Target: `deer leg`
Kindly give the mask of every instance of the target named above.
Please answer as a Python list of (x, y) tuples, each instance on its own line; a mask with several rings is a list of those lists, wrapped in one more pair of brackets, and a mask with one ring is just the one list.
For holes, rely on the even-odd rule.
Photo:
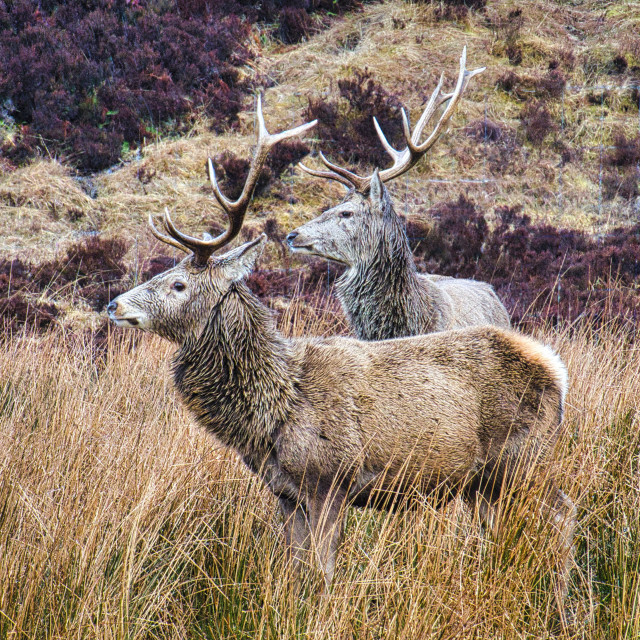
[[(543, 490), (542, 515), (551, 523), (557, 535), (558, 545), (555, 563), (555, 574), (554, 593), (562, 627), (567, 627), (567, 613), (564, 604), (568, 588), (568, 580), (571, 568), (574, 534), (577, 521), (577, 515), (575, 506), (570, 498), (556, 486), (552, 480), (547, 480)], [(507, 514), (513, 504), (500, 504), (500, 490), (505, 481), (511, 487), (520, 485), (517, 493), (524, 493), (524, 487), (531, 484), (522, 480), (523, 469), (512, 470), (503, 462), (499, 467), (487, 470), (485, 477), (481, 479), (475, 478), (465, 489), (465, 499), (473, 506), (477, 505), (480, 518), (486, 529), (495, 533), (496, 529)]]
[(295, 571), (298, 573), (302, 566), (308, 563), (308, 556), (311, 544), (311, 532), (307, 516), (304, 507), (300, 502), (287, 499), (288, 498), (280, 498), (279, 501), (281, 510), (283, 515), (285, 540), (287, 556)]
[[(548, 472), (544, 465), (536, 464), (540, 453), (533, 449), (528, 457), (514, 460), (507, 459), (501, 462), (494, 475), (503, 483), (508, 483), (509, 487), (514, 488), (517, 494), (526, 495), (537, 484), (542, 491), (540, 507), (541, 515), (553, 528), (557, 542), (554, 565), (555, 578), (554, 589), (559, 614), (562, 625), (566, 626), (566, 614), (564, 603), (568, 588), (568, 580), (571, 567), (574, 535), (577, 522), (577, 511), (571, 499), (557, 487), (554, 481), (548, 477), (539, 484), (534, 478)], [(500, 506), (508, 509), (513, 505), (507, 504)], [(492, 496), (488, 495), (487, 500), (491, 503)]]
[(463, 489), (463, 496), (465, 501), (472, 510), (477, 508), (478, 515), (484, 531), (494, 534), (498, 525), (498, 511), (497, 504), (499, 500), (500, 490), (500, 483), (503, 477), (496, 477), (496, 469), (486, 465), (484, 469), (470, 479)]
[(343, 490), (332, 490), (327, 496), (316, 495), (309, 503), (309, 516), (312, 533), (313, 544), (317, 559), (324, 576), (326, 589), (330, 587), (333, 578), (335, 567), (335, 560), (344, 529), (345, 518), (346, 494)]
[(554, 484), (550, 482), (548, 497), (544, 507), (550, 517), (552, 524), (558, 534), (558, 553), (556, 562), (557, 572), (557, 578), (555, 584), (555, 594), (561, 623), (564, 628), (568, 623), (566, 610), (564, 604), (568, 589), (568, 582), (572, 564), (574, 535), (577, 522), (577, 510), (572, 500)]
[(497, 510), (494, 504), (483, 495), (482, 493), (478, 492), (475, 497), (475, 503), (477, 507), (479, 517), (485, 532), (495, 533), (497, 524), (498, 517)]

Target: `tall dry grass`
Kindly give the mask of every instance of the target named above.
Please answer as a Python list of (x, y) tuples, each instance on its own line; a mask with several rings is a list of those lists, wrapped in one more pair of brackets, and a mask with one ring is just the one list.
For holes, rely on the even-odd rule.
[[(569, 366), (571, 382), (565, 421), (566, 433), (556, 453), (561, 486), (578, 503), (580, 520), (568, 604), (575, 617), (571, 629), (555, 630), (553, 586), (554, 534), (539, 517), (536, 496), (525, 502), (497, 533), (484, 533), (459, 501), (439, 510), (426, 498), (415, 512), (390, 514), (351, 509), (334, 585), (328, 595), (316, 594), (313, 570), (301, 593), (290, 578), (284, 557), (277, 504), (236, 459), (193, 424), (173, 392), (168, 364), (172, 347), (156, 339), (115, 332), (102, 353), (89, 342), (57, 331), (40, 338), (17, 337), (0, 348), (0, 638), (235, 638), (440, 638), (544, 638), (555, 632), (560, 638), (640, 638), (640, 468), (640, 348), (612, 326), (605, 330), (543, 331), (543, 337), (557, 348)], [(312, 314), (293, 303), (281, 322), (289, 333), (335, 333), (345, 327), (322, 299)]]

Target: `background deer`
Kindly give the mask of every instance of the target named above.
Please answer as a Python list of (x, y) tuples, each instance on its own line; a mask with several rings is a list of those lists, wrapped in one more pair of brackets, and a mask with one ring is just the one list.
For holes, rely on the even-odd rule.
[[(567, 382), (565, 366), (549, 348), (517, 333), (489, 326), (388, 341), (366, 342), (344, 337), (287, 339), (277, 331), (272, 313), (250, 291), (242, 280), (252, 269), (266, 241), (266, 235), (219, 256), (211, 255), (238, 233), (246, 205), (236, 206), (221, 197), (209, 164), (215, 193), (230, 215), (230, 229), (214, 240), (201, 240), (178, 232), (166, 211), (163, 221), (165, 235), (150, 225), (157, 238), (193, 253), (175, 267), (111, 301), (107, 310), (115, 324), (149, 331), (177, 343), (172, 369), (177, 390), (197, 421), (227, 446), (233, 448), (278, 498), (284, 515), (287, 546), (294, 558), (301, 561), (313, 549), (328, 583), (332, 580), (346, 505), (405, 506), (418, 497), (435, 493), (443, 504), (459, 492), (490, 523), (503, 490), (519, 498), (528, 493), (534, 478), (542, 479), (545, 512), (558, 531), (561, 585), (565, 576), (575, 523), (574, 505), (546, 473), (550, 454), (559, 433)], [(266, 130), (259, 112), (260, 134), (254, 166), (264, 154)], [(301, 132), (312, 125), (304, 125), (292, 131)], [(254, 188), (248, 179), (245, 193)]]
[[(394, 211), (392, 202), (384, 183), (405, 173), (430, 149), (445, 129), (470, 79), (485, 69), (466, 71), (466, 46), (460, 60), (460, 73), (453, 93), (441, 95), (442, 76), (412, 134), (407, 115), (403, 109), (403, 126), (407, 147), (401, 151), (395, 150), (388, 142), (374, 117), (374, 124), (383, 145), (393, 160), (393, 166), (364, 177), (331, 163), (320, 153), (322, 159), (329, 171), (313, 170), (300, 163), (300, 167), (309, 174), (338, 181), (350, 189), (345, 198), (338, 206), (329, 209), (315, 219), (291, 232), (287, 237), (289, 247), (295, 252), (326, 258), (347, 265), (347, 271), (337, 280), (336, 291), (346, 314), (359, 339), (375, 340), (429, 333), (435, 331), (487, 324), (508, 327), (510, 323), (508, 313), (488, 283), (418, 273), (411, 252), (403, 223)], [(447, 105), (428, 138), (420, 145), (423, 130), (439, 108), (448, 101)]]

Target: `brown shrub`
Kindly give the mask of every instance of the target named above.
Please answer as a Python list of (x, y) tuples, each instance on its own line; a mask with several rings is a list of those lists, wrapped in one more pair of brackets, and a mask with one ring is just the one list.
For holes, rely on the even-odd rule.
[[(264, 195), (282, 175), (285, 171), (296, 164), (310, 152), (309, 146), (299, 140), (285, 140), (272, 149), (261, 172), (254, 191), (255, 196)], [(229, 199), (237, 199), (241, 193), (247, 178), (250, 166), (250, 159), (240, 158), (231, 152), (226, 151), (214, 158), (214, 162), (217, 168), (218, 177), (222, 190)]]
[(312, 33), (313, 27), (313, 21), (307, 10), (301, 7), (283, 7), (280, 12), (279, 17), (279, 23), (276, 33), (279, 40), (286, 44), (293, 44), (301, 41)]
[(496, 123), (488, 119), (473, 121), (463, 129), (465, 135), (476, 143), (483, 145), (482, 149), (474, 151), (472, 155), (476, 158), (481, 154), (484, 162), (491, 173), (500, 175), (508, 170), (515, 171), (520, 157), (520, 147), (514, 130), (510, 127), (501, 123)]
[(626, 200), (630, 200), (640, 195), (640, 172), (636, 167), (632, 167), (624, 170), (614, 169), (610, 169), (604, 172), (602, 178), (603, 195), (605, 199), (611, 200), (618, 196)]
[(402, 104), (396, 96), (386, 91), (380, 84), (375, 81), (371, 72), (365, 69), (364, 71), (356, 70), (352, 77), (338, 81), (338, 93), (334, 87), (328, 101), (322, 98), (310, 96), (306, 116), (307, 120), (318, 119), (317, 134), (322, 141), (323, 148), (328, 148), (330, 155), (346, 163), (353, 162), (371, 166), (384, 167), (389, 163), (388, 157), (379, 141), (373, 123), (373, 117), (376, 117), (387, 138), (392, 145), (400, 145), (403, 139), (401, 115)]
[(558, 98), (563, 95), (566, 84), (566, 79), (562, 73), (556, 69), (554, 70), (550, 70), (538, 81), (537, 90), (537, 95), (546, 96), (553, 98)]
[(70, 297), (83, 300), (97, 311), (101, 310), (109, 300), (123, 290), (122, 280), (127, 275), (123, 259), (128, 247), (127, 243), (120, 239), (102, 239), (97, 236), (70, 246), (63, 256), (37, 265), (26, 263), (19, 259), (0, 261), (0, 318), (12, 329), (23, 326), (36, 330), (46, 329), (59, 313), (55, 304), (36, 301), (40, 294), (45, 294), (50, 298)]
[(633, 327), (640, 317), (640, 292), (636, 286), (640, 273), (640, 225), (617, 229), (603, 238), (591, 236), (583, 232), (532, 223), (519, 206), (510, 207), (502, 206), (495, 209), (496, 224), (490, 229), (484, 220), (484, 214), (477, 204), (461, 196), (458, 200), (440, 204), (429, 211), (433, 220), (428, 224), (418, 221), (407, 222), (407, 233), (418, 264), (430, 272), (459, 277), (469, 277), (491, 282), (511, 313), (515, 322), (575, 321), (579, 318), (597, 325), (604, 316), (605, 309)]
[(498, 142), (503, 139), (505, 135), (505, 131), (504, 127), (488, 119), (474, 121), (465, 127), (463, 131), (465, 135), (479, 142)]
[(609, 64), (610, 73), (619, 75), (625, 73), (628, 67), (628, 63), (626, 59), (623, 54), (618, 54), (612, 59), (610, 65)]
[(520, 114), (520, 119), (523, 126), (526, 139), (536, 146), (541, 146), (547, 136), (551, 133), (556, 130), (556, 126), (549, 111), (546, 106), (542, 101), (537, 100), (527, 103), (522, 110)]
[(497, 40), (496, 46), (494, 46), (494, 52), (500, 55), (506, 55), (510, 63), (515, 66), (519, 65), (522, 61), (522, 49), (519, 41), (521, 28), (524, 24), (524, 16), (520, 8), (511, 10), (506, 16), (500, 16), (494, 19), (490, 25), (493, 29)]
[(520, 84), (521, 80), (519, 76), (512, 70), (508, 70), (499, 77), (497, 81), (497, 87), (509, 93), (510, 93)]
[(22, 330), (39, 332), (47, 330), (54, 322), (59, 313), (55, 305), (31, 300), (20, 291), (7, 298), (0, 298), (0, 326), (6, 334), (10, 335)]
[(631, 167), (640, 163), (640, 135), (637, 135), (633, 138), (627, 138), (623, 132), (617, 132), (614, 136), (614, 150), (606, 155), (604, 162), (610, 166), (621, 167)]

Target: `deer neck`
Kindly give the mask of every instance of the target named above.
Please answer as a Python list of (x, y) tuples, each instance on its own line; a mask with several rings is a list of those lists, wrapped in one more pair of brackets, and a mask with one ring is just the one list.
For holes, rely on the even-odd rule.
[(419, 327), (417, 323), (438, 315), (437, 291), (426, 290), (418, 274), (406, 235), (399, 219), (391, 211), (391, 223), (385, 225), (377, 240), (376, 250), (366, 257), (359, 260), (349, 268), (337, 282), (336, 289), (344, 311), (359, 338), (365, 340), (380, 340), (425, 333), (431, 329)]
[(277, 331), (270, 311), (241, 283), (235, 283), (212, 311), (200, 335), (184, 342), (174, 357), (174, 375), (176, 386), (199, 423), (208, 429), (224, 444), (235, 449), (246, 458), (258, 459), (269, 454), (278, 429), (288, 419), (295, 397), (295, 381), (290, 371), (291, 363), (290, 343)]

